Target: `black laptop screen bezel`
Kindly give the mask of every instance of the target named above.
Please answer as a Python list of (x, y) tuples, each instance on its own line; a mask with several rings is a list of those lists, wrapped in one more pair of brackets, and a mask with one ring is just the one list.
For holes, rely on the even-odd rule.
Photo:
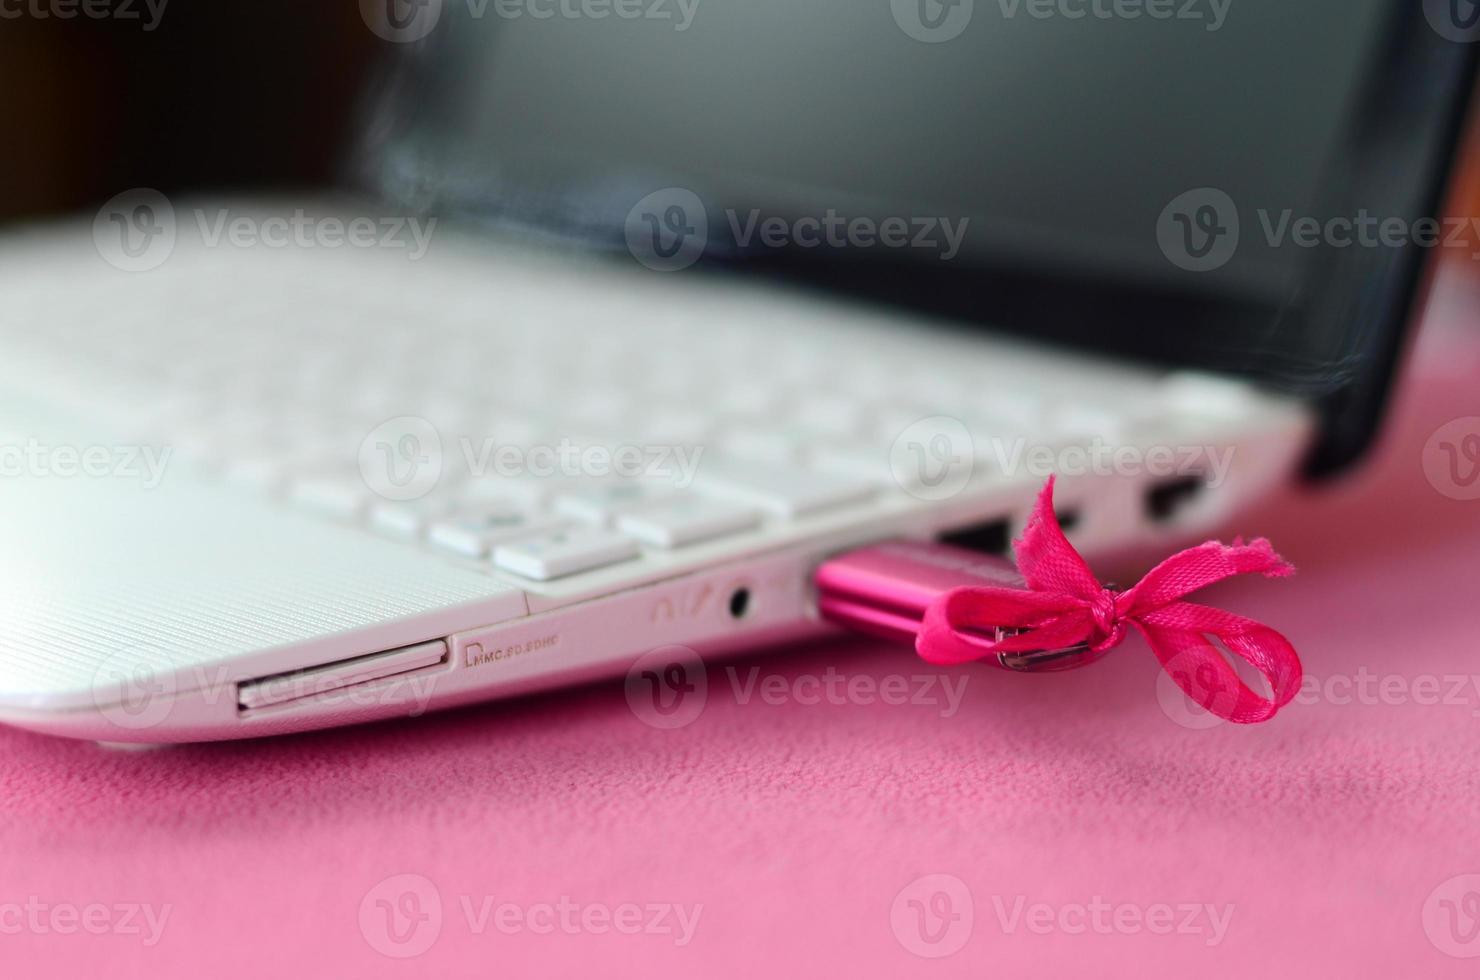
[[(1229, 374), (1312, 402), (1319, 409), (1320, 433), (1307, 464), (1313, 477), (1339, 471), (1360, 458), (1379, 428), (1432, 251), (1413, 243), (1383, 248), (1320, 247), (1302, 252), (1305, 272), (1296, 295), (1277, 310), (1204, 290), (1149, 289), (1107, 277), (1052, 275), (1007, 261), (989, 266), (949, 267), (896, 256), (881, 257), (786, 249), (750, 254), (706, 253), (704, 263), (727, 272), (778, 276), (939, 317), (946, 323), (1026, 334), (1038, 340), (1163, 365)], [(1432, 28), (1419, 1), (1393, 0), (1391, 23), (1373, 70), (1354, 94), (1350, 125), (1331, 156), (1316, 214), (1351, 215), (1363, 211), (1408, 222), (1440, 216), (1471, 103), (1480, 44), (1448, 40)], [(435, 168), (436, 148), (426, 146), (414, 121), (426, 107), (426, 94), (457, 76), (440, 52), (436, 34), (417, 45), (400, 45), (370, 106), (370, 120), (358, 158), (381, 194), (430, 210), (451, 211), (619, 251), (624, 245), (619, 210), (591, 209), (589, 199), (569, 208), (548, 193), (514, 186), (479, 186), (477, 180), (427, 180), (428, 160)], [(1310, 341), (1301, 352), (1287, 343), (1261, 344), (1247, 329), (1262, 313), (1269, 332), (1294, 331)], [(1206, 340), (1224, 333), (1235, 340), (1221, 347)], [(984, 317), (982, 296), (991, 295), (991, 318)]]

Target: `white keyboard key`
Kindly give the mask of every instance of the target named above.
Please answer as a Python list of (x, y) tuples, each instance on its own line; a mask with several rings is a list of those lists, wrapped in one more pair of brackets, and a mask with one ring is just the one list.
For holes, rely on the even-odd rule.
[(478, 414), (485, 420), (473, 427), (473, 451), (475, 459), (483, 454), (486, 442), (490, 453), (496, 452), (498, 447), (509, 446), (523, 448), (553, 442), (550, 424), (538, 422), (533, 419), (513, 416), (507, 411), (485, 411)]
[(514, 507), (489, 509), (478, 513), (466, 513), (456, 518), (433, 522), (428, 531), (428, 541), (436, 547), (471, 558), (486, 558), (495, 546), (514, 539), (554, 533), (569, 527), (568, 522), (535, 518)]
[(706, 461), (700, 466), (695, 486), (700, 491), (761, 509), (778, 517), (793, 519), (823, 511), (866, 501), (876, 494), (877, 486), (872, 482), (807, 471), (795, 467), (773, 468)]
[(773, 414), (777, 406), (779, 398), (777, 391), (769, 386), (757, 383), (739, 383), (731, 385), (718, 393), (716, 405), (719, 412), (735, 417), (750, 418), (764, 418)]
[(810, 432), (831, 436), (854, 436), (860, 431), (864, 421), (864, 414), (861, 406), (852, 400), (834, 396), (814, 395), (804, 398), (792, 414), (797, 423)]
[(598, 485), (578, 492), (563, 494), (555, 500), (555, 510), (558, 514), (595, 525), (606, 525), (624, 513), (661, 501), (672, 490), (640, 481), (627, 480), (621, 482)]
[(966, 413), (978, 417), (1008, 422), (1019, 428), (1038, 426), (1050, 409), (1041, 392), (1028, 391), (1020, 388), (985, 384), (967, 403)]
[(450, 515), (451, 505), (447, 500), (438, 498), (404, 502), (382, 501), (372, 504), (368, 519), (371, 528), (389, 536), (406, 539), (414, 539), (419, 537), (435, 519)]
[(743, 427), (732, 430), (720, 441), (725, 454), (741, 459), (783, 467), (794, 465), (801, 459), (807, 444), (806, 440), (796, 434), (777, 429)]
[(630, 392), (616, 388), (600, 388), (573, 395), (565, 400), (560, 407), (563, 415), (572, 420), (593, 425), (602, 425), (624, 416), (631, 410), (633, 398)]
[(992, 435), (1002, 434), (999, 429), (980, 417), (969, 416), (958, 409), (952, 411), (936, 405), (905, 408), (894, 407), (880, 410), (877, 414), (880, 423), (871, 429), (872, 439), (887, 456), (897, 441), (908, 434), (913, 438), (922, 434), (955, 430), (954, 422), (960, 422), (970, 433)]
[(1044, 422), (1046, 434), (1052, 440), (1065, 442), (1088, 443), (1098, 439), (1110, 443), (1121, 443), (1124, 439), (1128, 421), (1124, 415), (1102, 406), (1083, 403), (1073, 403), (1051, 410)]
[(235, 460), (227, 464), (224, 470), (224, 476), (229, 483), (255, 491), (265, 493), (275, 493), (286, 483), (293, 467), (287, 458), (249, 457)]
[(549, 581), (631, 560), (641, 556), (637, 541), (624, 535), (602, 530), (580, 529), (560, 532), (497, 546), (492, 553), (496, 567), (523, 577), (540, 581)]
[(364, 512), (373, 496), (372, 492), (362, 479), (351, 477), (309, 477), (293, 483), (290, 490), (290, 500), (294, 505), (321, 515), (340, 520), (355, 520)]
[(706, 443), (714, 434), (715, 424), (711, 416), (695, 411), (670, 410), (660, 412), (638, 421), (631, 435), (636, 440), (649, 445), (692, 445)]
[(824, 472), (880, 483), (895, 483), (891, 460), (891, 448), (887, 444), (882, 446), (862, 441), (846, 441), (837, 440), (824, 443), (813, 454), (812, 461), (815, 468)]
[(471, 478), (460, 488), (459, 496), (471, 503), (513, 503), (525, 510), (546, 509), (560, 494), (588, 487), (590, 481), (580, 481), (562, 476), (539, 477), (530, 475), (508, 477), (492, 475)]
[(696, 497), (683, 497), (672, 502), (658, 505), (618, 517), (619, 530), (650, 546), (663, 549), (672, 549), (751, 530), (760, 524), (760, 514), (754, 509)]
[(1159, 393), (1171, 413), (1182, 413), (1239, 420), (1249, 418), (1258, 404), (1257, 392), (1248, 385), (1236, 380), (1191, 372), (1179, 372), (1168, 376)]

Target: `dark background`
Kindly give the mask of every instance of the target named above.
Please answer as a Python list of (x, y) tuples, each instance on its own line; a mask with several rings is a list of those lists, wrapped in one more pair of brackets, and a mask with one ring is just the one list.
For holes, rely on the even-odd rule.
[(293, 188), (317, 185), (334, 178), (358, 110), (358, 95), (385, 45), (366, 29), (354, 0), (170, 0), (156, 30), (145, 32), (144, 20), (38, 18), (32, 15), (0, 20), (0, 120), (5, 136), (0, 154), (0, 221), (88, 208), (129, 187), (150, 186), (166, 192), (223, 188)]
[[(34, 4), (55, 12), (64, 0), (13, 0), (0, 6), (0, 124), (6, 137), (0, 155), (0, 225), (73, 211), (90, 216), (100, 204), (124, 190), (149, 186), (170, 195), (221, 192), (303, 192), (329, 183), (350, 184), (352, 146), (378, 68), (401, 48), (378, 38), (364, 22), (359, 0), (169, 0), (156, 29), (146, 31), (144, 0), (86, 0), (132, 5), (138, 19), (40, 16), (27, 9)], [(1336, 447), (1312, 469), (1336, 470), (1360, 452), (1378, 416), (1386, 368), (1356, 399), (1359, 412), (1336, 407), (1326, 413), (1352, 430), (1327, 442)], [(1127, 303), (1099, 303), (1093, 308), (1125, 310), (1134, 333), (1095, 328), (1117, 352), (1150, 356), (1146, 350), (1121, 349), (1121, 337), (1153, 336), (1152, 346), (1176, 362), (1203, 363), (1161, 336), (1196, 346), (1198, 338), (1179, 328), (1157, 334), (1145, 330), (1147, 322), (1185, 323), (1186, 316), (1144, 316)], [(969, 320), (980, 305), (981, 281), (953, 274), (925, 290), (942, 313)], [(890, 301), (892, 279), (860, 265), (834, 282), (815, 267), (804, 270), (814, 282)], [(1450, 196), (1449, 213), (1480, 216), (1480, 161), (1473, 149)], [(1030, 282), (1022, 294), (1028, 333), (1037, 334), (1045, 292)], [(997, 327), (1012, 327), (1011, 290), (997, 287), (998, 305), (984, 318)], [(1220, 349), (1212, 354), (1214, 368), (1258, 375), (1268, 364), (1228, 363)], [(1480, 265), (1466, 249), (1439, 249), (1439, 258), (1475, 271)], [(1318, 386), (1327, 376), (1326, 362), (1316, 359), (1312, 370)], [(1296, 380), (1303, 395), (1312, 384), (1303, 373)], [(1275, 360), (1305, 370), (1298, 357)], [(1385, 366), (1391, 359), (1384, 348), (1374, 360)], [(427, 107), (411, 105), (413, 120)], [(1337, 311), (1337, 328), (1350, 321)]]
[[(368, 81), (391, 47), (367, 30), (354, 0), (170, 0), (156, 30), (146, 32), (143, 20), (38, 18), (31, 14), (0, 20), (0, 121), (6, 151), (0, 154), (0, 221), (88, 208), (127, 188), (150, 185), (169, 194), (181, 190), (303, 188), (339, 180)], [(1453, 201), (1456, 213), (1480, 214), (1480, 169), (1473, 153)]]

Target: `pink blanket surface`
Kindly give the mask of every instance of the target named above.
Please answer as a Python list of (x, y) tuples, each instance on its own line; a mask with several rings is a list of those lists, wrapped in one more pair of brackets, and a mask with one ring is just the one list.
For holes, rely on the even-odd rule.
[(1274, 723), (1254, 728), (1206, 724), (1162, 685), (1152, 655), (1134, 639), (1094, 670), (1049, 678), (927, 667), (906, 650), (850, 639), (711, 667), (704, 712), (684, 728), (657, 729), (630, 711), (620, 683), (392, 723), (264, 741), (129, 752), (0, 729), (0, 977), (429, 977), (1122, 976), (1471, 977), (1480, 963), (1480, 507), (1446, 471), (1443, 445), (1479, 433), (1480, 347), (1475, 296), (1452, 285), (1437, 293), (1388, 430), (1370, 466), (1334, 487), (1290, 490), (1226, 532), (1268, 535), (1301, 572), (1290, 582), (1234, 581), (1207, 598), (1286, 632), (1302, 653), (1309, 676), (1303, 693)]

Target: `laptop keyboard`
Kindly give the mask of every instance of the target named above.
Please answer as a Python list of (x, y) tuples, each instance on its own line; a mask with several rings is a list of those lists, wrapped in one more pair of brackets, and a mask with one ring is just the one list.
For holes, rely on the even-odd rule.
[[(549, 279), (529, 260), (486, 254), (471, 245), (466, 254), (415, 265), (363, 255), (315, 255), (308, 264), (268, 252), (181, 253), (153, 273), (128, 276), (102, 267), (85, 289), (41, 275), (18, 285), (1, 328), (17, 378), (136, 439), (169, 446), (198, 473), (311, 513), (539, 584), (720, 541), (742, 542), (763, 529), (910, 496), (909, 477), (893, 464), (900, 438), (924, 418), (958, 419), (974, 436), (977, 481), (1003, 478), (986, 439), (1022, 437), (1050, 445), (1138, 440), (1190, 405), (1240, 411), (1238, 391), (1214, 381), (1169, 377), (910, 324), (871, 310), (856, 311), (807, 297), (595, 266)], [(580, 461), (593, 449), (613, 460), (624, 447), (693, 462), (692, 481), (667, 474), (617, 477)], [(366, 473), (382, 452), (388, 465), (433, 464), (441, 474), (423, 493), (388, 492)], [(489, 457), (530, 462), (538, 448), (569, 451), (577, 466), (552, 476), (491, 471)], [(409, 424), (435, 436), (434, 446), (395, 427)]]

